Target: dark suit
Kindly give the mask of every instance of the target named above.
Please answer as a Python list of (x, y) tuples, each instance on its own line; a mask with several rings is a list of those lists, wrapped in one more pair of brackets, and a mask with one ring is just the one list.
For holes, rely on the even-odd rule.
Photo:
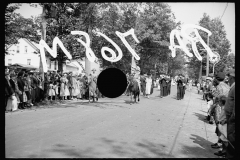
[(180, 79), (178, 80), (177, 81), (177, 98), (178, 100), (183, 99), (184, 90), (183, 92), (184, 89), (183, 82), (183, 81), (184, 80)]
[[(22, 78), (18, 77), (17, 82), (19, 90), (23, 93), (24, 92), (24, 88), (25, 84)], [(22, 101), (23, 103), (23, 95), (22, 93), (19, 97), (21, 103)]]
[(162, 80), (164, 79), (160, 79), (159, 81), (160, 87), (160, 97), (163, 97), (163, 89)]
[(163, 92), (163, 96), (167, 96), (167, 83), (165, 78), (163, 78), (162, 81)]

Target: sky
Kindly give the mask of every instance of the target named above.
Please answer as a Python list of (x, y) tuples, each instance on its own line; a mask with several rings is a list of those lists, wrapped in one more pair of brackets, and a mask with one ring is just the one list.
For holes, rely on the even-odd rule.
[[(199, 3), (195, 2), (191, 3), (182, 3), (176, 2), (174, 3), (167, 3), (171, 8), (171, 9), (175, 16), (177, 21), (181, 21), (185, 24), (189, 23), (192, 24), (198, 24), (198, 23), (203, 16), (204, 13), (207, 13), (210, 17), (211, 19), (222, 16), (221, 20), (225, 28), (227, 36), (227, 38), (230, 42), (231, 46), (231, 52), (235, 54), (235, 3)], [(36, 8), (34, 7), (30, 7), (29, 4), (22, 4), (22, 5), (16, 12), (21, 14), (22, 16), (26, 18), (30, 18), (32, 16), (37, 16), (42, 13), (42, 9), (40, 6)]]

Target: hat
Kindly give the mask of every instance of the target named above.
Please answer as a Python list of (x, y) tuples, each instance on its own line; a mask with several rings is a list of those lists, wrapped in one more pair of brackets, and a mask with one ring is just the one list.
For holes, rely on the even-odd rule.
[(223, 81), (225, 78), (225, 74), (223, 72), (219, 72), (216, 76), (215, 78), (219, 81)]
[(206, 80), (208, 80), (212, 81), (212, 78), (211, 77), (207, 77)]
[(231, 69), (230, 71), (229, 69), (228, 75), (233, 76), (231, 77), (235, 77), (235, 69)]

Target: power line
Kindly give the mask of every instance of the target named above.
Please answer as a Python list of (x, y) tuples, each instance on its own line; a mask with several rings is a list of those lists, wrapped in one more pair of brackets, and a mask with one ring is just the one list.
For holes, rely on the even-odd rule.
[(228, 2), (223, 13), (221, 17), (221, 20), (223, 16), (228, 5)]

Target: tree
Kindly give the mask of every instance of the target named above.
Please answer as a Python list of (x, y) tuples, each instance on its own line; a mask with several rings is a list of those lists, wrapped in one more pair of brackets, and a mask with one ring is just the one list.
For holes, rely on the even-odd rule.
[(5, 13), (5, 53), (6, 51), (10, 45), (19, 43), (18, 42), (18, 39), (21, 38), (25, 38), (30, 40), (36, 42), (40, 40), (40, 36), (38, 34), (37, 30), (39, 30), (39, 26), (35, 23), (34, 22), (34, 18), (25, 18), (23, 17), (19, 14), (15, 13), (15, 10), (18, 9), (21, 4), (11, 4), (7, 6)]
[[(209, 38), (209, 47), (216, 52), (221, 56), (221, 59), (225, 59), (228, 54), (231, 50), (230, 47), (230, 43), (228, 39), (226, 37), (226, 32), (223, 24), (222, 23), (220, 18), (219, 17), (211, 19), (210, 16), (205, 13), (204, 13), (202, 18), (201, 18), (199, 22), (199, 26), (200, 26), (207, 29), (212, 32), (212, 34)], [(205, 75), (206, 69), (206, 52), (202, 52), (201, 54), (201, 50), (205, 48), (199, 43), (197, 43), (197, 48), (200, 53), (203, 57), (202, 64), (203, 68), (202, 72), (204, 76)], [(188, 66), (195, 69), (193, 70), (199, 73), (201, 62), (199, 61), (194, 57), (193, 56), (188, 64)], [(199, 33), (202, 38), (207, 45), (207, 37), (208, 37), (206, 32), (199, 30)], [(209, 71), (211, 71), (213, 67), (213, 64), (209, 63)], [(219, 70), (223, 70), (225, 68), (224, 66)], [(190, 49), (192, 53), (193, 53), (191, 49)]]
[[(91, 5), (88, 3), (41, 3), (40, 5), (45, 7), (46, 9), (46, 13), (45, 18), (47, 23), (46, 38), (46, 42), (51, 48), (53, 40), (56, 36), (61, 40), (63, 44), (66, 48), (71, 54), (74, 60), (75, 59), (80, 59), (85, 56), (85, 47), (79, 43), (79, 42), (75, 39), (80, 37), (79, 36), (73, 35), (71, 35), (71, 31), (84, 31), (88, 33), (89, 31), (89, 24), (94, 22), (90, 16), (94, 9), (89, 7)], [(59, 70), (61, 70), (62, 72), (63, 67), (63, 63), (68, 59), (60, 48), (58, 47), (57, 53), (57, 57), (55, 58), (51, 58), (51, 60), (57, 60), (59, 65)]]
[[(143, 68), (143, 71), (147, 71), (151, 68), (154, 68), (155, 63), (157, 65), (156, 69), (159, 70), (159, 67), (163, 67), (165, 65), (160, 63), (167, 63), (169, 60), (171, 51), (168, 48), (168, 44), (164, 43), (165, 42), (169, 41), (170, 34), (173, 29), (175, 29), (178, 24), (178, 23), (175, 22), (175, 18), (170, 8), (167, 4), (163, 3), (146, 3), (148, 4), (144, 4), (143, 11), (144, 12), (140, 12), (140, 16), (138, 19), (136, 26), (136, 34), (139, 39), (142, 42), (138, 45), (139, 49), (139, 54), (141, 58), (139, 62), (140, 64), (140, 68)], [(166, 71), (162, 71), (164, 72), (167, 73), (167, 69)]]

